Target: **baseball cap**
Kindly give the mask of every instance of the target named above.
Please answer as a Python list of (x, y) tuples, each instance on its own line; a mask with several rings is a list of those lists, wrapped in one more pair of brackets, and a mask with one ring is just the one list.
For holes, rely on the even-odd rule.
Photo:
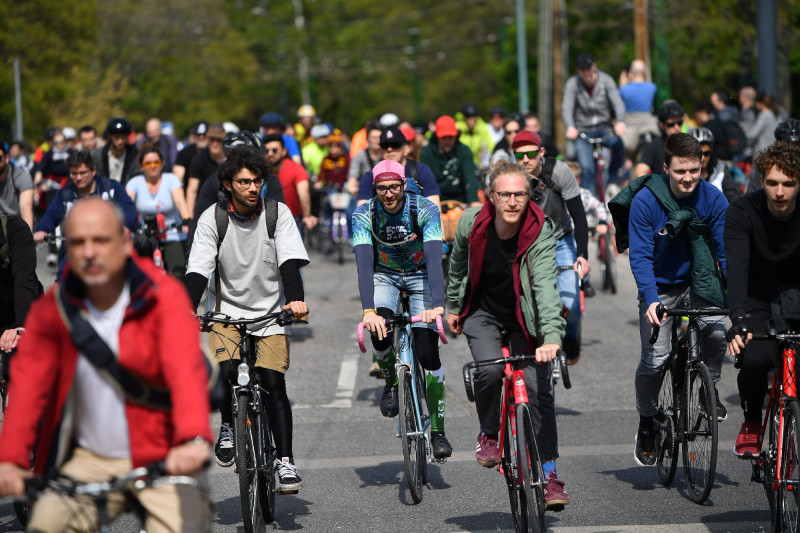
[(455, 122), (453, 118), (445, 115), (438, 118), (435, 123), (436, 129), (436, 133), (435, 131), (437, 137), (455, 136), (458, 134), (458, 130), (456, 129)]
[(284, 122), (280, 115), (276, 113), (272, 112), (268, 112), (261, 116), (260, 123), (261, 127), (266, 128), (277, 128), (284, 129)]
[(381, 181), (396, 180), (405, 180), (405, 169), (402, 165), (395, 161), (389, 159), (380, 161), (372, 170), (373, 174), (373, 183), (377, 183)]
[(478, 109), (476, 105), (472, 103), (468, 103), (461, 107), (461, 111), (465, 118), (474, 117), (479, 115)]
[(387, 128), (398, 125), (400, 121), (398, 116), (393, 113), (385, 113), (380, 117), (379, 122), (382, 127)]
[(411, 142), (415, 139), (416, 135), (416, 132), (414, 128), (410, 126), (406, 126), (400, 129), (407, 142)]
[(208, 122), (204, 120), (200, 120), (195, 123), (192, 128), (191, 133), (195, 135), (206, 135), (208, 131), (209, 126)]
[(206, 135), (211, 138), (224, 139), (226, 135), (226, 131), (221, 123), (214, 123), (209, 126)]
[(489, 109), (489, 115), (490, 117), (494, 115), (501, 115), (499, 116), (504, 117), (506, 116), (506, 112), (504, 107), (502, 106), (494, 106)]
[(532, 132), (527, 130), (523, 130), (518, 133), (514, 138), (512, 142), (512, 150), (515, 150), (520, 147), (530, 145), (534, 145), (538, 147), (542, 147), (542, 142), (540, 137), (538, 133)]
[(319, 138), (328, 137), (332, 132), (332, 128), (325, 124), (319, 124), (312, 127), (310, 133), (311, 137), (316, 139)]
[(406, 138), (399, 128), (395, 126), (388, 128), (382, 132), (380, 139), (380, 145), (382, 146), (386, 145), (397, 146), (397, 147), (402, 146), (406, 144)]
[(579, 54), (576, 60), (576, 65), (578, 70), (586, 70), (592, 67), (594, 60), (591, 54), (585, 52), (580, 54)]

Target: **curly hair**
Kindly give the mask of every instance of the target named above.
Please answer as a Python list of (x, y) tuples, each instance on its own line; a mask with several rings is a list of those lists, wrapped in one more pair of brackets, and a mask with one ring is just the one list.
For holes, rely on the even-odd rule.
[(788, 177), (795, 180), (800, 179), (800, 146), (796, 143), (777, 141), (764, 150), (758, 153), (755, 159), (755, 167), (765, 178), (773, 168), (776, 168)]
[(261, 177), (267, 179), (271, 174), (270, 166), (266, 162), (263, 154), (258, 148), (248, 145), (241, 144), (233, 147), (226, 161), (220, 164), (217, 170), (220, 191), (229, 196), (230, 192), (222, 185), (226, 181), (232, 183), (233, 178), (243, 169), (247, 169), (257, 177)]
[(507, 160), (501, 160), (492, 166), (491, 172), (488, 178), (489, 182), (488, 189), (489, 193), (495, 191), (495, 182), (500, 176), (507, 175), (521, 175), (527, 178), (526, 180), (526, 189), (529, 194), (531, 191), (531, 187), (530, 180), (534, 178), (529, 174), (527, 172), (524, 166)]

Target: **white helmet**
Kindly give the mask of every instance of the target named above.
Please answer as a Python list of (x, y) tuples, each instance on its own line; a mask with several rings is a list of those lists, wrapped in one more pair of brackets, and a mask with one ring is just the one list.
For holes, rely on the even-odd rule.
[(386, 113), (380, 117), (379, 122), (382, 127), (387, 128), (398, 125), (400, 121), (398, 116), (393, 113)]

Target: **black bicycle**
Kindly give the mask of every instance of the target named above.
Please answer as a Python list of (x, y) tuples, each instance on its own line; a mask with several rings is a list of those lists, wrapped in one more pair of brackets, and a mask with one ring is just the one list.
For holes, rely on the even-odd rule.
[[(655, 419), (656, 441), (656, 463), (662, 484), (670, 485), (676, 475), (679, 447), (682, 443), (684, 472), (687, 483), (689, 499), (698, 504), (704, 503), (709, 496), (713, 485), (717, 458), (718, 436), (717, 402), (716, 393), (709, 369), (701, 359), (700, 347), (701, 335), (699, 319), (706, 316), (723, 316), (729, 314), (727, 309), (717, 307), (701, 309), (690, 308), (688, 299), (684, 299), (678, 308), (667, 308), (659, 303), (656, 312), (659, 317), (672, 316), (671, 350), (666, 364), (659, 394)], [(654, 344), (658, 337), (660, 328), (655, 326), (649, 343)]]
[[(275, 480), (275, 468), (277, 453), (265, 405), (264, 395), (271, 393), (262, 387), (255, 369), (257, 350), (257, 337), (247, 330), (247, 325), (273, 322), (284, 327), (295, 322), (307, 323), (306, 321), (294, 318), (291, 311), (286, 310), (276, 313), (269, 313), (255, 318), (235, 319), (220, 313), (210, 312), (198, 317), (202, 321), (203, 331), (209, 331), (214, 323), (233, 328), (238, 332), (240, 339), (236, 347), (242, 360), (237, 369), (236, 381), (232, 384), (232, 407), (234, 419), (234, 452), (236, 471), (239, 478), (240, 500), (245, 533), (264, 532), (266, 525), (275, 519), (275, 495), (278, 491)], [(282, 494), (292, 494), (298, 491), (281, 491)]]

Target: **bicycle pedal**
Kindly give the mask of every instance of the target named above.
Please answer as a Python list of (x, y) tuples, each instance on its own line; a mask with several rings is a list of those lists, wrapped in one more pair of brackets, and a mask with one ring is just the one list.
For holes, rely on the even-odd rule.
[(547, 510), (558, 513), (559, 512), (563, 511), (565, 509), (565, 505), (561, 504), (557, 505), (555, 505), (548, 507), (547, 506)]
[(440, 458), (432, 457), (430, 462), (441, 463), (439, 464), (444, 463), (448, 460), (447, 459), (446, 457)]
[(276, 494), (283, 495), (289, 495), (298, 494), (300, 490), (282, 490), (278, 489), (277, 491), (276, 489)]

